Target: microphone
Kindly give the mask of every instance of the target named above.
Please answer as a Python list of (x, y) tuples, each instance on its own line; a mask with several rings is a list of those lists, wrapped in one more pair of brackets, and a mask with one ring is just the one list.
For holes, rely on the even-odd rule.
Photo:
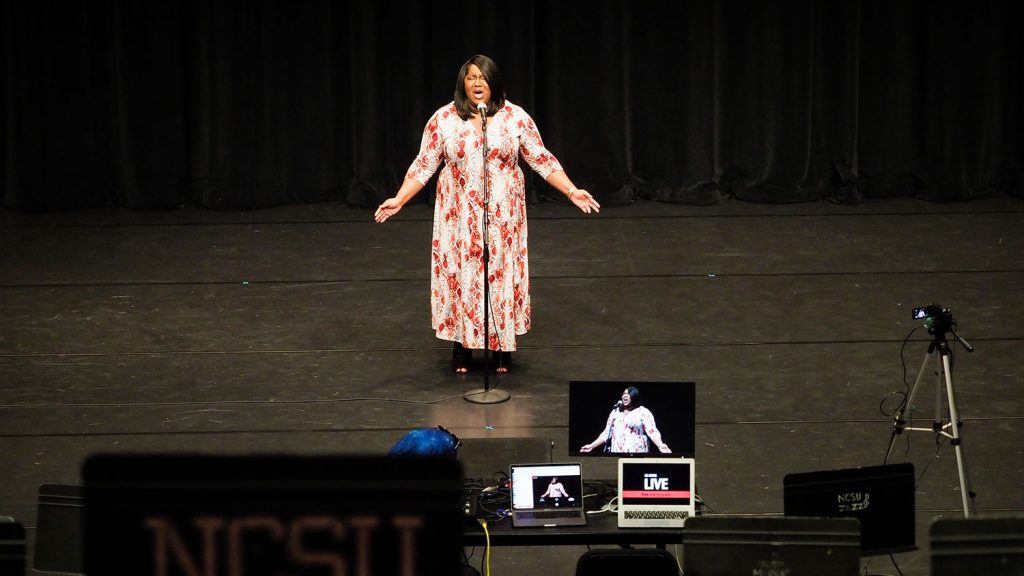
[(624, 403), (620, 400), (613, 406), (613, 410), (621, 411), (623, 404)]
[(487, 113), (486, 115), (487, 106), (484, 102), (480, 102), (477, 104), (477, 108), (480, 113), (481, 117), (481, 127), (485, 129), (487, 122)]

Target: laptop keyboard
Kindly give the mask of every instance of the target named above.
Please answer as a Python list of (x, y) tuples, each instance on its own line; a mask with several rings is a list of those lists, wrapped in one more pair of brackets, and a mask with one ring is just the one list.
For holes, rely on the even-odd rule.
[(516, 512), (517, 517), (524, 519), (542, 519), (565, 518), (572, 518), (579, 517), (580, 513), (578, 510), (574, 511), (564, 510), (549, 510), (547, 511), (524, 511)]
[(638, 511), (632, 510), (626, 510), (623, 515), (625, 519), (652, 519), (657, 520), (670, 519), (684, 519), (689, 515), (684, 511), (650, 510), (642, 510)]

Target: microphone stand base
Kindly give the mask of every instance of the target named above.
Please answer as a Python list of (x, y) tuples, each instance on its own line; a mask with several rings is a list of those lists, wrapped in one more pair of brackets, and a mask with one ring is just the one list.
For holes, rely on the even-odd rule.
[(480, 404), (495, 404), (504, 402), (509, 400), (511, 396), (509, 392), (503, 390), (495, 389), (485, 390), (487, 389), (474, 389), (464, 394), (464, 399), (468, 402)]

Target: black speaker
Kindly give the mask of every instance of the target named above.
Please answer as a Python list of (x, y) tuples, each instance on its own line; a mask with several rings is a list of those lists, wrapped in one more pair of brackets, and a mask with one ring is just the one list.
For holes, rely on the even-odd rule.
[(948, 576), (968, 574), (982, 574), (989, 576), (1024, 575), (1024, 514), (1004, 517), (961, 518), (937, 519), (930, 526), (931, 576)]
[(751, 516), (696, 516), (685, 519), (683, 530), (683, 571), (686, 576), (734, 576), (740, 574), (785, 574), (789, 576), (858, 576), (860, 557), (860, 525), (856, 518), (755, 517)]
[(7, 575), (25, 575), (25, 533), (22, 525), (10, 517), (0, 516), (0, 574)]
[(33, 560), (33, 567), (35, 571), (75, 574), (83, 574), (81, 525), (83, 517), (83, 490), (80, 486), (45, 484), (39, 490), (37, 528)]
[(136, 576), (158, 572), (176, 574), (317, 575), (337, 573), (383, 576), (454, 574), (463, 562), (462, 474), (458, 462), (452, 457), (343, 455), (314, 456), (280, 455), (99, 454), (88, 457), (82, 469), (84, 503), (82, 529), (83, 572), (92, 576)]

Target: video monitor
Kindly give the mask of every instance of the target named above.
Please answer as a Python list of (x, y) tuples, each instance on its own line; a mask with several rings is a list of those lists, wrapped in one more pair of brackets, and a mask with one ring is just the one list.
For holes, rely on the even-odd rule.
[(569, 386), (569, 454), (575, 456), (606, 456), (617, 457), (640, 456), (664, 456), (695, 457), (695, 384), (691, 382), (580, 381), (570, 381)]

